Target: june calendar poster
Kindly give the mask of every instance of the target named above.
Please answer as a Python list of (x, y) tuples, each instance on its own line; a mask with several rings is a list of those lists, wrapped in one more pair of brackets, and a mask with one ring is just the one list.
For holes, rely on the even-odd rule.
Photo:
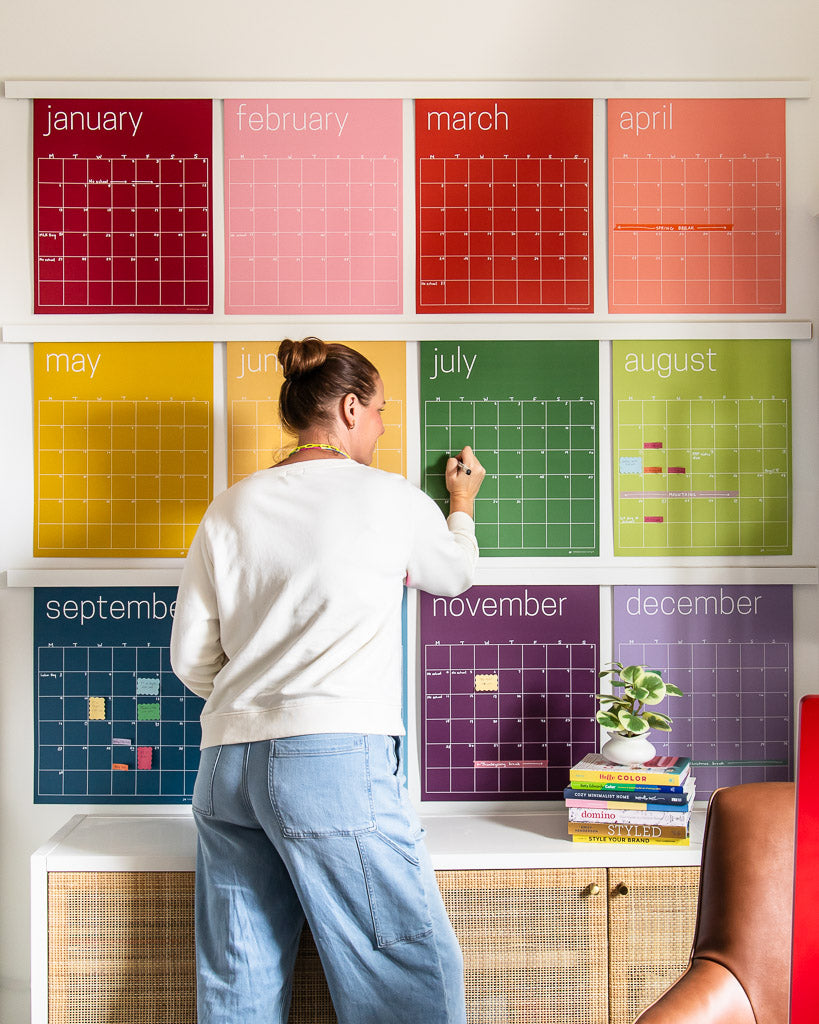
[(608, 101), (609, 219), (609, 312), (620, 313), (785, 313), (785, 277), (785, 101), (781, 99), (641, 99)]
[(501, 99), (419, 100), (415, 102), (417, 252), (416, 277), (417, 313), (549, 313), (593, 311), (592, 177), (592, 99)]
[(212, 102), (208, 100), (41, 100), (34, 100), (33, 156), (34, 294), (34, 313), (209, 313), (213, 311), (212, 253)]

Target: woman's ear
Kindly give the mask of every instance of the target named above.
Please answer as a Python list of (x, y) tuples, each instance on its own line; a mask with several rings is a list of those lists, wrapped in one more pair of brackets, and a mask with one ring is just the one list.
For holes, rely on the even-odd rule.
[(342, 400), (342, 418), (348, 430), (354, 429), (358, 407), (358, 401), (357, 396), (353, 393), (347, 393)]

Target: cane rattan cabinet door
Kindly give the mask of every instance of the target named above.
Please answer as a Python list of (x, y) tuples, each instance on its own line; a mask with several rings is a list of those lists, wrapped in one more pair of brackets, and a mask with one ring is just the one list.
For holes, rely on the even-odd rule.
[(640, 1012), (676, 980), (688, 965), (695, 927), (699, 878), (699, 866), (608, 869), (609, 913), (609, 976), (611, 1024), (631, 1024)]
[(468, 1019), (470, 1024), (608, 1024), (606, 913), (606, 877), (604, 869), (545, 869), (531, 870), (442, 871), (437, 874), (442, 896), (464, 954)]

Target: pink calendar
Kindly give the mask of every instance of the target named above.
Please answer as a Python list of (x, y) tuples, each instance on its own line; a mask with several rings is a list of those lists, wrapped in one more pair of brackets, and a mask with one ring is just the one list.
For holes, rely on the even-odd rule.
[(212, 103), (208, 100), (44, 100), (34, 100), (34, 312), (39, 313), (212, 313)]
[(609, 310), (613, 313), (778, 313), (785, 312), (785, 101), (780, 99), (643, 99), (608, 101), (609, 217)]
[(402, 100), (238, 100), (225, 102), (225, 229), (226, 263), (225, 308), (227, 313), (290, 313), (295, 314), (400, 313), (402, 308), (401, 215), (402, 175)]

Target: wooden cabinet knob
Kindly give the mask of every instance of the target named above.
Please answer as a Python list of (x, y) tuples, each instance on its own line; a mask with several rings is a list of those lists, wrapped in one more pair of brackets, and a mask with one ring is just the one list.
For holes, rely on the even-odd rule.
[(628, 885), (624, 882), (619, 882), (614, 889), (614, 893), (618, 895), (626, 896), (629, 891)]
[(600, 886), (596, 883), (591, 883), (586, 889), (586, 894), (591, 896), (595, 896), (600, 894), (601, 890)]

